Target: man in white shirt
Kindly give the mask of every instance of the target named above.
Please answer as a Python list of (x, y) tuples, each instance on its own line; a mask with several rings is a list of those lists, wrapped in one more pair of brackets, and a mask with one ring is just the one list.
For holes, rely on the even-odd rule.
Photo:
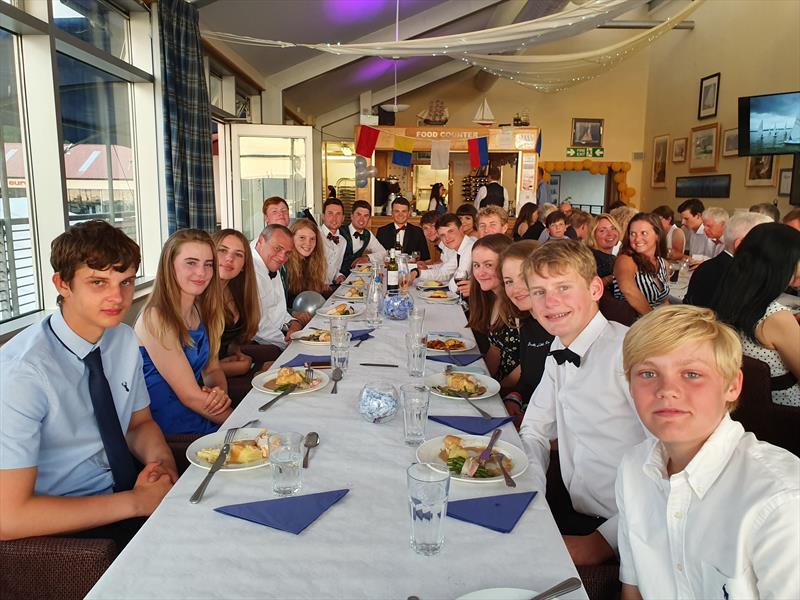
[(640, 600), (644, 598), (800, 598), (800, 460), (790, 452), (758, 440), (727, 414), (734, 409), (742, 387), (742, 348), (737, 332), (717, 320), (712, 310), (675, 304), (649, 313), (632, 326), (624, 341), (624, 367), (638, 414), (646, 427), (658, 439), (645, 441), (627, 453), (620, 465), (616, 485), (619, 524), (620, 576), (623, 600)]
[(273, 224), (266, 226), (256, 241), (255, 251), (253, 258), (261, 310), (261, 316), (257, 333), (253, 338), (258, 344), (275, 346), (279, 350), (284, 350), (292, 333), (301, 329), (303, 324), (299, 318), (292, 317), (287, 310), (283, 283), (278, 272), (287, 260), (294, 247), (292, 231), (282, 225)]
[(500, 168), (493, 166), (488, 169), (488, 183), (478, 189), (474, 203), (475, 208), (478, 209), (488, 205), (494, 205), (499, 206), (507, 211), (509, 204), (507, 191), (499, 182), (501, 175)]
[(723, 251), (724, 247), (722, 239), (726, 223), (729, 217), (728, 211), (720, 207), (710, 207), (705, 209), (702, 215), (704, 233), (711, 243), (710, 248), (712, 254), (709, 256), (712, 258), (718, 255)]
[(342, 263), (346, 250), (346, 242), (341, 238), (339, 230), (344, 220), (344, 211), (343, 204), (338, 198), (328, 198), (323, 205), (322, 224), (320, 228), (324, 247), (327, 266), (326, 277), (326, 282), (330, 284), (339, 284), (344, 281), (345, 277), (341, 272)]
[(697, 257), (691, 268), (695, 268), (701, 262), (714, 255), (714, 243), (705, 234), (703, 222), (703, 213), (705, 208), (701, 200), (693, 198), (685, 201), (679, 205), (678, 211), (681, 216), (681, 224), (689, 230), (689, 238), (687, 246), (691, 257)]
[(346, 227), (340, 227), (339, 232), (346, 246), (340, 271), (345, 276), (349, 275), (350, 271), (356, 264), (369, 262), (370, 255), (374, 255), (380, 265), (387, 253), (386, 249), (380, 244), (375, 236), (369, 231), (368, 227), (371, 215), (371, 208), (368, 202), (361, 200), (357, 200), (352, 204), (351, 223)]
[(617, 512), (614, 493), (616, 470), (625, 451), (645, 438), (645, 432), (634, 410), (622, 369), (622, 343), (627, 327), (607, 321), (599, 311), (598, 302), (603, 293), (603, 283), (596, 273), (596, 263), (590, 250), (580, 242), (567, 240), (541, 245), (523, 265), (523, 273), (530, 289), (534, 316), (547, 332), (555, 336), (541, 381), (532, 396), (521, 425), (520, 432), (538, 488), (544, 492), (550, 455), (550, 441), (557, 439), (561, 474), (573, 507), (550, 505), (575, 565), (599, 564), (613, 557), (617, 546)]
[(434, 211), (428, 211), (420, 218), (420, 225), (426, 240), (432, 245), (437, 248), (440, 254), (437, 260), (426, 261), (426, 264), (429, 268), (435, 264), (439, 266), (446, 264), (451, 264), (454, 272), (456, 264), (456, 253), (448, 249), (440, 239), (436, 229), (436, 223), (441, 214)]
[(490, 205), (482, 208), (478, 211), (477, 224), (478, 237), (481, 238), (487, 235), (500, 233), (505, 235), (508, 231), (508, 214), (503, 208), (494, 205)]
[(460, 228), (461, 224), (460, 219), (452, 213), (445, 213), (439, 217), (436, 223), (437, 233), (444, 246), (455, 254), (456, 262), (429, 267), (424, 263), (419, 263), (416, 271), (423, 280), (431, 279), (448, 283), (448, 287), (453, 293), (458, 293), (458, 286), (454, 278), (455, 273), (462, 273), (468, 276), (471, 271), (471, 251), (474, 241), (471, 237), (464, 235)]

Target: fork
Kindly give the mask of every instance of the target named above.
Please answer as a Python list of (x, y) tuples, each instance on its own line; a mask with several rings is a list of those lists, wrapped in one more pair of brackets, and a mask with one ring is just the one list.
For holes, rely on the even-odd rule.
[[(469, 393), (464, 391), (455, 391), (458, 395), (472, 406), (484, 419), (489, 420), (493, 418), (490, 414), (485, 411), (472, 402), (469, 397)], [(447, 365), (445, 369), (445, 375), (449, 375), (453, 373), (455, 369), (453, 365)]]
[(313, 380), (313, 370), (308, 362), (305, 362), (304, 365), (305, 369), (304, 378), (306, 384), (311, 384)]
[(239, 428), (229, 428), (225, 435), (223, 444), (220, 450), (220, 456), (211, 468), (208, 473), (192, 496), (190, 498), (190, 503), (197, 503), (201, 500), (210, 481), (215, 474), (222, 466), (222, 464), (218, 464), (220, 458), (224, 459), (229, 450), (226, 450), (229, 446)]

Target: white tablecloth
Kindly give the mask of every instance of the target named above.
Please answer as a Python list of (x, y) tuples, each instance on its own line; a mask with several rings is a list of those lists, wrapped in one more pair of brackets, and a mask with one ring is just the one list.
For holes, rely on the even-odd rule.
[[(261, 425), (271, 430), (318, 431), (322, 444), (312, 452), (310, 468), (304, 471), (302, 494), (349, 488), (349, 493), (298, 536), (216, 513), (214, 507), (272, 498), (270, 468), (216, 474), (199, 505), (187, 500), (207, 472), (194, 465), (182, 476), (146, 524), (90, 592), (88, 598), (406, 598), (413, 594), (424, 600), (454, 598), (476, 589), (513, 587), (540, 591), (576, 573), (542, 494), (537, 495), (511, 534), (504, 534), (450, 518), (445, 521), (445, 545), (440, 556), (419, 556), (410, 549), (405, 468), (415, 460), (415, 450), (403, 444), (402, 413), (389, 423), (377, 425), (363, 421), (357, 410), (358, 395), (364, 383), (384, 379), (398, 385), (411, 381), (406, 372), (404, 335), (408, 322), (385, 322), (374, 338), (351, 350), (350, 367), (335, 396), (329, 393), (331, 385), (321, 391), (283, 399), (263, 414), (256, 411), (270, 396), (252, 390), (225, 425), (235, 426), (260, 415)], [(458, 330), (471, 337), (462, 313), (457, 306), (427, 304), (426, 326), (429, 331)], [(451, 484), (451, 500), (533, 490), (529, 476), (522, 474), (515, 490), (501, 484)], [(430, 414), (476, 414), (461, 401), (432, 397)], [(299, 353), (326, 354), (328, 349), (292, 343), (277, 364)], [(506, 415), (498, 397), (481, 402), (494, 416)], [(507, 423), (501, 439), (523, 447), (514, 427)], [(454, 432), (429, 420), (427, 438)], [(392, 362), (401, 368), (361, 367), (359, 362)], [(427, 361), (428, 371), (443, 371), (445, 364)], [(582, 588), (566, 598), (587, 598)], [(366, 323), (352, 323), (351, 329), (366, 327)], [(325, 325), (317, 318), (310, 325)]]

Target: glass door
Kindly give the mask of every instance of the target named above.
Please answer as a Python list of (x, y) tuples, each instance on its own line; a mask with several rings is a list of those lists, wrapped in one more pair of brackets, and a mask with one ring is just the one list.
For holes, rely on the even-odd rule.
[(292, 218), (306, 208), (314, 209), (313, 193), (312, 126), (292, 126), (233, 124), (231, 128), (231, 153), (233, 206), (232, 215), (233, 223), (227, 225), (239, 229), (251, 240), (263, 229), (262, 205), (264, 200), (272, 196), (279, 196), (287, 200)]

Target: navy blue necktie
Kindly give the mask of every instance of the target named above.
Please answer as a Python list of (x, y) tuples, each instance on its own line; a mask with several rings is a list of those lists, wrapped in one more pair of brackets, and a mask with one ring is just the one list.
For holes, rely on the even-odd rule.
[(131, 490), (134, 486), (137, 476), (137, 470), (125, 439), (113, 399), (110, 387), (104, 373), (101, 356), (100, 349), (96, 348), (83, 359), (89, 371), (89, 391), (96, 419), (103, 444), (109, 463), (114, 481), (114, 492)]
[(576, 366), (576, 367), (580, 367), (581, 358), (578, 354), (567, 348), (564, 349), (552, 350), (549, 354), (555, 358), (557, 364), (561, 365), (566, 362), (570, 362)]

